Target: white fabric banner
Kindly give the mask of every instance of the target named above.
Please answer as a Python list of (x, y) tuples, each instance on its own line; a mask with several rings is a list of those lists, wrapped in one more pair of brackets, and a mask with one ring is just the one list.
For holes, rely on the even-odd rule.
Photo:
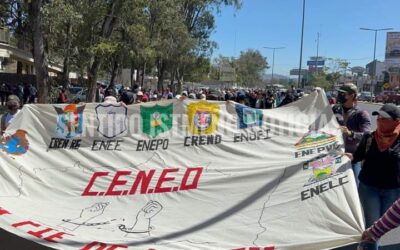
[(213, 102), (188, 100), (171, 100), (125, 107), (119, 104), (37, 105), (26, 105), (13, 121), (1, 143), (0, 226), (17, 235), (53, 248), (93, 250), (98, 249), (230, 249), (253, 250), (298, 249), (328, 249), (357, 242), (364, 228), (362, 214), (353, 173), (348, 159), (341, 156), (343, 142), (340, 130), (323, 91), (317, 91), (299, 101), (285, 107), (269, 110), (257, 110), (232, 102)]

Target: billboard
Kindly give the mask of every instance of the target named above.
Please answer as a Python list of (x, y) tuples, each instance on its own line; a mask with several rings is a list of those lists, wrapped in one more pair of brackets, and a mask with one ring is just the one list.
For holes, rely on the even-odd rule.
[(236, 81), (235, 70), (234, 68), (228, 65), (225, 65), (220, 68), (220, 81), (227, 82), (234, 82)]
[(385, 55), (385, 59), (395, 59), (399, 61), (400, 61), (400, 32), (389, 32), (387, 33), (386, 50)]
[(307, 61), (307, 66), (317, 66), (315, 65), (319, 66), (323, 66), (325, 65), (325, 61), (324, 60), (318, 61), (320, 60), (316, 61), (312, 60), (311, 61)]
[(290, 71), (290, 75), (300, 75), (298, 74), (302, 75), (306, 75), (308, 72), (308, 70), (306, 69), (302, 69), (300, 74), (299, 69), (293, 69), (291, 70)]

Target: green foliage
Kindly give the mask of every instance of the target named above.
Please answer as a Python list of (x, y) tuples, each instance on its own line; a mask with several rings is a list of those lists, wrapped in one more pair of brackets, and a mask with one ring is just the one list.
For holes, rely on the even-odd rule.
[(324, 89), (328, 89), (333, 85), (327, 80), (327, 76), (325, 72), (323, 71), (319, 71), (319, 72), (312, 75), (311, 74), (311, 78), (308, 83), (310, 86), (323, 88)]
[[(71, 70), (79, 72), (83, 76), (89, 76), (95, 80), (98, 74), (108, 76), (111, 70), (115, 70), (115, 66), (122, 68), (145, 69), (150, 72), (154, 68), (164, 63), (166, 71), (180, 81), (184, 80), (199, 81), (205, 79), (210, 71), (210, 57), (216, 45), (211, 39), (211, 35), (215, 28), (215, 14), (221, 11), (221, 6), (228, 5), (240, 8), (242, 0), (116, 0), (112, 1), (96, 0), (58, 0), (46, 1), (34, 1), (39, 4), (42, 17), (43, 37), (46, 57), (52, 62), (64, 65), (64, 70)], [(28, 10), (33, 1), (3, 0), (0, 4), (0, 26), (4, 25), (13, 32), (13, 37), (19, 41), (25, 41), (27, 37), (31, 37), (31, 29), (29, 28), (33, 21), (29, 15)], [(243, 76), (251, 71), (244, 59), (238, 63), (242, 79), (250, 76)]]
[(250, 49), (245, 51), (241, 52), (240, 57), (235, 61), (235, 65), (237, 76), (237, 80), (241, 85), (246, 86), (254, 86), (261, 82), (264, 71), (268, 66), (267, 59), (261, 55), (260, 51)]

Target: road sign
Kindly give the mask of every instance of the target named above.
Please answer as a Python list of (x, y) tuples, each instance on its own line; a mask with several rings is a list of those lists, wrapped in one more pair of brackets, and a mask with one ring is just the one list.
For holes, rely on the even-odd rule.
[(309, 72), (308, 71), (307, 69), (302, 69), (301, 72), (301, 74), (299, 70), (300, 69), (294, 69), (290, 70), (290, 75), (305, 75)]

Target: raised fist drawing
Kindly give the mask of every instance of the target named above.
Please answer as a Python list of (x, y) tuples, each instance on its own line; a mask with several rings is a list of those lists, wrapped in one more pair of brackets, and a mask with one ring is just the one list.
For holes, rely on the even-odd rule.
[(137, 213), (135, 221), (131, 227), (127, 227), (126, 225), (119, 225), (119, 229), (124, 232), (128, 234), (135, 233), (150, 233), (150, 232), (153, 228), (151, 225), (151, 219), (159, 213), (162, 209), (163, 208), (161, 204), (155, 201), (150, 201)]
[(82, 209), (80, 216), (80, 218), (85, 219), (83, 220), (88, 221), (102, 214), (104, 214), (103, 213), (105, 209), (109, 204), (108, 202), (101, 202), (93, 204), (91, 207), (90, 207)]
[(90, 224), (89, 221), (103, 214), (105, 209), (109, 204), (109, 202), (98, 202), (100, 203), (96, 203), (89, 207), (82, 209), (81, 213), (80, 213), (79, 217), (72, 219), (63, 219), (63, 223), (59, 225), (66, 229), (73, 231), (79, 227), (80, 226), (94, 226), (98, 225), (107, 224), (107, 222), (95, 223)]
[(137, 218), (142, 217), (146, 219), (150, 219), (159, 213), (162, 209), (162, 205), (159, 203), (155, 201), (150, 201), (142, 208), (138, 214)]

